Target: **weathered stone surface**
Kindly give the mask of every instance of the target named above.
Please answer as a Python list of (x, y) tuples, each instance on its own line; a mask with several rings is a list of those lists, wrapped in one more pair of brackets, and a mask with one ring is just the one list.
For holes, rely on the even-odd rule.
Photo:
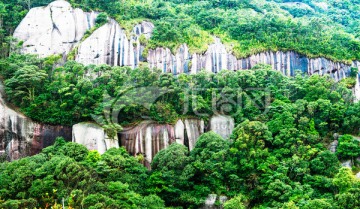
[(188, 146), (190, 150), (194, 147), (198, 138), (204, 131), (204, 121), (197, 119), (187, 119), (183, 120), (178, 120), (175, 125), (162, 124), (158, 124), (152, 121), (144, 121), (138, 125), (134, 127), (125, 127), (123, 131), (119, 135), (121, 146), (123, 146), (127, 149), (130, 154), (135, 155), (142, 154), (145, 158), (145, 163), (148, 167), (152, 161), (153, 157), (161, 150), (167, 148), (171, 144), (175, 142)]
[[(219, 196), (215, 194), (209, 194), (205, 201), (203, 207), (202, 205), (201, 209), (221, 209), (224, 203), (226, 202), (228, 198), (225, 196)], [(220, 206), (216, 205), (216, 201), (217, 199), (220, 203)]]
[(342, 162), (342, 166), (345, 167), (347, 167), (351, 169), (352, 167), (352, 165), (351, 160), (347, 160), (347, 161)]
[(216, 133), (221, 136), (225, 139), (228, 139), (232, 133), (233, 130), (235, 125), (234, 118), (233, 118), (229, 116), (219, 115), (214, 115), (210, 120), (210, 129)]
[(94, 26), (97, 13), (93, 12), (88, 13), (84, 12), (80, 9), (73, 9), (68, 1), (61, 0), (57, 0), (44, 7), (38, 7), (31, 9), (16, 29), (13, 35), (14, 37), (23, 42), (22, 53), (30, 53), (37, 54), (41, 57), (44, 57), (55, 54), (68, 54), (75, 44), (80, 41), (86, 31), (87, 30)]
[(75, 124), (72, 128), (72, 141), (83, 145), (89, 149), (90, 150), (96, 150), (101, 154), (102, 154), (106, 151), (111, 148), (119, 148), (119, 145), (117, 135), (114, 139), (110, 139), (106, 134), (103, 128), (96, 124), (92, 123), (78, 123), (80, 124)]
[[(106, 24), (98, 29), (81, 43), (78, 43), (83, 36), (85, 31), (93, 27), (97, 12), (86, 13), (79, 9), (73, 9), (68, 2), (61, 0), (57, 0), (45, 7), (32, 8), (14, 32), (14, 37), (24, 41), (22, 52), (27, 53), (33, 53), (38, 54), (42, 57), (54, 54), (66, 54), (77, 44), (78, 44), (78, 52), (76, 56), (77, 61), (86, 65), (91, 64), (108, 64), (114, 66), (129, 66), (133, 68), (137, 67), (141, 61), (147, 61), (151, 68), (158, 68), (165, 72), (170, 72), (174, 74), (185, 73), (196, 73), (203, 69), (210, 72), (218, 72), (223, 69), (236, 70), (249, 69), (260, 63), (269, 64), (276, 70), (280, 71), (285, 75), (294, 75), (296, 70), (300, 70), (310, 75), (315, 74), (325, 75), (328, 74), (336, 80), (349, 76), (351, 67), (356, 67), (360, 69), (360, 64), (357, 60), (350, 65), (338, 62), (334, 62), (322, 57), (316, 58), (310, 58), (292, 51), (283, 52), (279, 51), (277, 52), (269, 51), (256, 54), (243, 59), (237, 59), (221, 42), (219, 38), (214, 37), (214, 43), (209, 45), (207, 51), (203, 54), (190, 54), (189, 50), (186, 44), (182, 44), (174, 55), (168, 48), (158, 48), (149, 50), (146, 58), (142, 56), (144, 48), (140, 42), (140, 37), (150, 38), (152, 32), (154, 27), (152, 23), (144, 21), (136, 25), (128, 36), (118, 23), (112, 19)], [(360, 84), (358, 79), (354, 91), (358, 101), (360, 98)]]
[(284, 52), (274, 52), (270, 51), (259, 53), (243, 59), (237, 59), (232, 53), (227, 51), (225, 46), (221, 43), (220, 39), (215, 38), (214, 43), (209, 46), (207, 51), (203, 55), (197, 54), (190, 55), (189, 49), (185, 44), (181, 45), (176, 54), (171, 54), (170, 50), (166, 48), (158, 48), (153, 50), (149, 50), (148, 57), (149, 66), (161, 69), (165, 72), (170, 72), (175, 74), (184, 73), (196, 73), (203, 69), (210, 72), (218, 72), (223, 69), (232, 70), (250, 69), (257, 64), (267, 64), (271, 65), (273, 69), (280, 71), (285, 75), (292, 76), (295, 74), (295, 70), (300, 70), (310, 75), (315, 74), (325, 75), (328, 74), (336, 80), (349, 76), (351, 67), (358, 67), (360, 70), (360, 65), (358, 61), (354, 61), (352, 65), (347, 65), (343, 63), (333, 62), (325, 58), (308, 58), (305, 56), (292, 51)]
[(336, 151), (336, 149), (338, 145), (338, 140), (335, 140), (330, 144), (329, 149), (332, 153), (335, 153)]
[(184, 137), (185, 143), (189, 148), (190, 152), (195, 147), (197, 140), (200, 136), (200, 135), (204, 133), (205, 127), (204, 122), (203, 120), (195, 119), (185, 119), (184, 121), (185, 127), (184, 131), (185, 131)]
[[(234, 71), (239, 70), (250, 69), (258, 64), (267, 64), (272, 66), (272, 68), (283, 73), (284, 75), (291, 76), (295, 75), (295, 71), (299, 70), (309, 75), (317, 74), (322, 75), (329, 75), (337, 81), (350, 76), (351, 66), (360, 69), (360, 61), (355, 61), (350, 65), (344, 64), (346, 63), (334, 62), (323, 57), (315, 58), (309, 58), (293, 51), (284, 52), (280, 51), (276, 52), (270, 51), (260, 53), (241, 59), (237, 59), (232, 53), (227, 51), (225, 46), (221, 43), (220, 39), (215, 38), (213, 44), (209, 45), (208, 50), (203, 54), (190, 54), (189, 50), (186, 44), (181, 45), (175, 54), (172, 54), (170, 50), (166, 48), (158, 48), (151, 50), (149, 50), (147, 60), (151, 68), (158, 68), (165, 72), (173, 73), (175, 75), (182, 73), (187, 73), (194, 74), (203, 69), (207, 71), (216, 73), (225, 69)], [(360, 101), (360, 79), (358, 74), (356, 84), (354, 88), (355, 101)]]
[(44, 148), (48, 146), (52, 145), (57, 137), (61, 136), (69, 140), (71, 139), (71, 127), (57, 126), (53, 126), (41, 124), (34, 122), (25, 116), (8, 107), (5, 102), (3, 95), (4, 95), (2, 83), (0, 81), (0, 155), (5, 155), (8, 160), (15, 160), (24, 157), (37, 154)]
[(145, 165), (150, 165), (154, 156), (161, 150), (166, 148), (171, 144), (175, 142), (187, 146), (191, 151), (195, 146), (198, 138), (208, 129), (211, 130), (220, 135), (225, 139), (228, 139), (234, 128), (234, 119), (229, 116), (215, 115), (210, 120), (210, 126), (206, 128), (203, 120), (192, 118), (178, 120), (174, 125), (162, 124), (158, 124), (153, 121), (145, 121), (134, 127), (125, 127), (123, 131), (119, 133), (120, 145), (125, 147), (131, 155), (143, 154), (145, 158)]
[(120, 141), (121, 146), (124, 146), (131, 155), (137, 155), (142, 154), (145, 159), (145, 165), (149, 166), (157, 152), (168, 147), (168, 145), (176, 141), (174, 128), (170, 125), (166, 125), (158, 124), (152, 121), (144, 121), (138, 125), (134, 127), (125, 127), (119, 135)]
[(215, 194), (209, 194), (205, 201), (204, 206), (201, 208), (206, 209), (211, 209), (216, 208), (215, 204), (217, 197), (217, 195)]
[(141, 46), (140, 39), (142, 35), (146, 38), (150, 38), (154, 26), (152, 23), (144, 21), (138, 24), (134, 27), (130, 37), (127, 37), (126, 33), (115, 20), (111, 19), (108, 23), (102, 26), (96, 30), (79, 45), (78, 51), (76, 57), (76, 61), (86, 65), (91, 64), (107, 64), (113, 66), (129, 66), (133, 68), (137, 67), (141, 61), (145, 59), (141, 56), (145, 46)]

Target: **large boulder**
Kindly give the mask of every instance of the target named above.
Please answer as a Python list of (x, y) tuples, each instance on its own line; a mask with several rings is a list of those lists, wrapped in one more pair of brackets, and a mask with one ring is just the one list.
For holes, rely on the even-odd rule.
[(40, 7), (32, 8), (18, 26), (15, 30), (13, 36), (23, 43), (21, 51), (24, 53), (30, 53), (37, 54), (41, 57), (44, 57), (55, 54), (65, 54), (69, 53), (76, 43), (81, 40), (86, 31), (90, 29), (94, 26), (97, 13), (93, 12), (84, 12), (80, 9), (75, 9), (71, 7), (70, 3), (64, 0), (57, 0), (44, 7)]
[(100, 126), (94, 123), (78, 123), (80, 124), (75, 124), (72, 129), (72, 141), (76, 143), (82, 144), (90, 150), (96, 150), (101, 154), (102, 154), (111, 148), (119, 148), (119, 145), (117, 135), (114, 139), (110, 139), (107, 135), (104, 129)]

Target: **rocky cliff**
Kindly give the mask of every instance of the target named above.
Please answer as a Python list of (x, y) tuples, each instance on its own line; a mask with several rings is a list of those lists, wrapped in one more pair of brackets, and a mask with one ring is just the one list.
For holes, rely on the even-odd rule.
[(173, 125), (166, 125), (158, 124), (152, 121), (144, 121), (137, 126), (127, 127), (119, 134), (120, 144), (128, 150), (130, 154), (135, 155), (143, 154), (145, 158), (145, 165), (149, 166), (154, 156), (161, 150), (166, 148), (171, 144), (175, 142), (187, 146), (191, 151), (194, 147), (200, 135), (207, 131), (213, 131), (221, 136), (225, 139), (228, 139), (234, 128), (234, 119), (228, 116), (224, 116), (216, 115), (211, 118), (208, 126), (205, 126), (204, 120), (196, 119), (183, 119), (179, 120)]
[(154, 156), (161, 150), (167, 148), (170, 144), (175, 142), (185, 145), (191, 150), (194, 148), (198, 138), (205, 132), (211, 130), (223, 137), (224, 139), (228, 139), (234, 128), (234, 119), (228, 116), (216, 115), (210, 118), (209, 124), (205, 126), (204, 120), (192, 118), (178, 120), (174, 125), (164, 124), (158, 124), (152, 121), (144, 121), (137, 126), (127, 127), (114, 139), (109, 139), (103, 128), (96, 124), (92, 123), (81, 123), (77, 124), (72, 127), (60, 126), (54, 126), (36, 123), (20, 113), (7, 106), (4, 98), (3, 86), (0, 82), (0, 155), (5, 155), (8, 160), (14, 160), (39, 153), (44, 148), (53, 144), (56, 138), (61, 136), (68, 140), (72, 139), (72, 141), (84, 145), (90, 150), (97, 150), (101, 155), (107, 150), (114, 147), (124, 146), (132, 155), (142, 154), (145, 158), (145, 165), (149, 166)]
[[(203, 69), (207, 71), (216, 73), (223, 69), (236, 70), (249, 69), (260, 63), (269, 64), (276, 70), (280, 71), (285, 75), (291, 76), (295, 74), (295, 70), (300, 70), (310, 75), (315, 74), (325, 75), (328, 74), (336, 80), (349, 76), (351, 67), (356, 67), (360, 69), (360, 62), (355, 61), (350, 65), (329, 60), (325, 58), (309, 58), (293, 51), (281, 52), (276, 52), (270, 51), (259, 53), (243, 59), (238, 59), (222, 44), (220, 39), (215, 37), (213, 44), (210, 44), (206, 52), (202, 54), (191, 53), (186, 44), (182, 44), (173, 55), (170, 49), (164, 48), (149, 49), (147, 55), (143, 55), (144, 47), (141, 39), (147, 39), (151, 36), (154, 26), (152, 23), (144, 21), (134, 26), (132, 31), (129, 35), (115, 20), (110, 19), (108, 23), (95, 30), (92, 34), (80, 43), (78, 42), (82, 39), (85, 32), (94, 26), (97, 13), (93, 12), (88, 13), (84, 12), (80, 9), (73, 9), (70, 4), (63, 0), (57, 0), (45, 7), (32, 8), (14, 32), (14, 37), (25, 42), (23, 44), (22, 52), (38, 54), (43, 57), (53, 54), (57, 54), (68, 53), (74, 46), (78, 47), (75, 60), (86, 65), (91, 64), (108, 64), (114, 66), (129, 66), (133, 68), (138, 66), (139, 62), (146, 61), (151, 68), (158, 68), (165, 72), (169, 72), (174, 74), (185, 73), (196, 73)], [(355, 90), (360, 99), (360, 87), (358, 84)]]
[(44, 57), (55, 54), (67, 54), (81, 39), (87, 30), (91, 29), (94, 25), (97, 14), (96, 12), (84, 12), (80, 9), (75, 9), (67, 2), (63, 0), (57, 0), (44, 7), (39, 7), (31, 9), (16, 29), (13, 35), (14, 37), (23, 42), (21, 51), (24, 53), (30, 53), (37, 54), (41, 57)]
[(138, 67), (140, 61), (144, 61), (142, 54), (145, 47), (141, 45), (140, 38), (142, 36), (146, 39), (150, 38), (154, 26), (152, 23), (144, 21), (136, 25), (133, 29), (131, 34), (127, 36), (125, 31), (121, 27), (115, 20), (111, 19), (108, 23), (102, 26), (96, 30), (80, 44), (76, 56), (76, 61), (77, 61), (86, 65), (91, 64), (108, 64), (112, 66), (129, 66), (133, 68)]
[(22, 157), (33, 155), (38, 153), (44, 148), (53, 144), (55, 140), (59, 135), (67, 139), (71, 139), (71, 127), (57, 126), (53, 126), (36, 123), (31, 120), (20, 113), (17, 112), (7, 106), (3, 98), (4, 95), (2, 83), (0, 81), (0, 155), (5, 155), (8, 160), (14, 160), (18, 159)]
[(292, 76), (295, 74), (295, 70), (300, 70), (310, 75), (315, 74), (325, 75), (328, 74), (336, 80), (349, 76), (351, 67), (355, 67), (360, 69), (360, 62), (355, 61), (350, 65), (329, 60), (325, 58), (308, 58), (305, 56), (292, 51), (284, 52), (273, 52), (271, 51), (259, 53), (243, 59), (237, 59), (232, 53), (227, 51), (225, 45), (221, 43), (220, 39), (215, 38), (213, 44), (209, 45), (208, 50), (203, 54), (190, 54), (189, 50), (186, 44), (180, 46), (176, 54), (172, 54), (170, 50), (166, 48), (157, 48), (149, 51), (147, 59), (150, 67), (162, 69), (163, 72), (170, 72), (174, 74), (185, 73), (196, 73), (203, 69), (207, 71), (216, 73), (222, 70), (226, 69), (235, 71), (236, 70), (250, 69), (257, 64), (266, 64), (271, 65), (273, 69), (280, 71), (285, 75)]

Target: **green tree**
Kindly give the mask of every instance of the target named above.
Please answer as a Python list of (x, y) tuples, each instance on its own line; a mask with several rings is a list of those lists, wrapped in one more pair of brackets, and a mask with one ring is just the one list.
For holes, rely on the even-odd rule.
[(343, 159), (351, 159), (352, 163), (354, 163), (354, 160), (355, 158), (360, 156), (360, 142), (355, 139), (350, 135), (344, 135), (339, 138), (339, 143), (337, 147), (336, 152), (339, 157)]
[(247, 201), (245, 197), (241, 194), (238, 195), (231, 199), (225, 202), (223, 206), (224, 208), (225, 209), (244, 209), (248, 208), (246, 206), (246, 201)]
[(333, 180), (333, 184), (339, 188), (340, 193), (343, 193), (347, 191), (354, 185), (355, 181), (355, 177), (350, 169), (345, 167), (341, 167), (339, 171), (335, 176)]
[(36, 93), (39, 93), (43, 83), (48, 75), (44, 70), (40, 70), (37, 66), (31, 65), (30, 66), (26, 66), (19, 69), (15, 72), (13, 77), (5, 81), (7, 92), (11, 100), (19, 104), (26, 102), (30, 102), (34, 100)]

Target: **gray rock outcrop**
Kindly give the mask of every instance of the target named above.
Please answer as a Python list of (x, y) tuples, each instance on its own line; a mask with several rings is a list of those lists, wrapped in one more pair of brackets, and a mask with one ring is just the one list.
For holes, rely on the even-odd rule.
[(60, 136), (64, 137), (66, 139), (71, 139), (71, 127), (59, 126), (54, 126), (42, 124), (34, 122), (22, 114), (8, 107), (3, 97), (4, 93), (2, 84), (0, 81), (0, 155), (5, 155), (7, 160), (16, 160), (20, 158), (37, 154), (44, 148), (53, 144), (56, 138)]
[(352, 165), (351, 160), (346, 160), (348, 161), (344, 161), (340, 164), (344, 167), (346, 167), (351, 169), (352, 167)]
[(335, 153), (336, 151), (336, 149), (338, 145), (338, 140), (335, 140), (330, 144), (329, 149), (332, 153)]
[(92, 123), (78, 123), (80, 124), (75, 124), (72, 128), (72, 142), (75, 142), (83, 145), (89, 149), (90, 150), (96, 150), (101, 154), (102, 154), (111, 148), (119, 148), (119, 145), (117, 135), (114, 139), (110, 139), (105, 132), (103, 128), (96, 124)]
[(55, 54), (68, 54), (74, 46), (81, 40), (86, 31), (93, 27), (96, 19), (97, 13), (93, 12), (84, 12), (80, 9), (75, 9), (71, 7), (70, 3), (64, 0), (57, 0), (44, 7), (40, 7), (32, 8), (18, 26), (12, 35), (20, 41), (23, 41), (23, 46), (21, 50), (24, 53), (38, 54), (40, 57), (44, 57)]
[[(223, 69), (232, 70), (238, 70), (249, 69), (260, 63), (271, 65), (273, 69), (280, 71), (285, 75), (291, 76), (295, 74), (295, 69), (310, 74), (331, 75), (336, 81), (349, 76), (351, 67), (356, 67), (360, 70), (360, 62), (355, 61), (350, 65), (332, 61), (323, 57), (315, 58), (309, 58), (293, 51), (284, 52), (280, 51), (276, 52), (270, 51), (255, 54), (243, 59), (238, 59), (222, 44), (220, 39), (215, 37), (213, 43), (209, 45), (207, 51), (202, 54), (191, 53), (187, 45), (182, 43), (174, 55), (169, 49), (160, 47), (148, 50), (147, 54), (143, 54), (144, 48), (141, 38), (149, 39), (154, 28), (152, 23), (144, 21), (136, 25), (129, 35), (113, 18), (106, 24), (97, 29), (81, 43), (77, 43), (83, 38), (84, 33), (94, 26), (97, 13), (93, 12), (89, 13), (84, 12), (80, 9), (73, 9), (69, 3), (63, 0), (57, 0), (44, 7), (32, 8), (14, 32), (14, 37), (24, 41), (22, 52), (38, 54), (43, 57), (53, 54), (67, 54), (76, 44), (78, 48), (75, 60), (84, 64), (107, 64), (113, 66), (129, 66), (133, 68), (138, 67), (140, 62), (146, 61), (151, 68), (158, 68), (165, 72), (170, 72), (174, 74), (187, 73), (196, 73), (203, 69), (207, 71), (216, 73)], [(360, 100), (360, 84), (358, 80), (354, 90), (356, 98)]]
[[(203, 207), (202, 205), (201, 209), (222, 209), (223, 207), (222, 208), (223, 204), (229, 199), (225, 196), (219, 196), (215, 194), (209, 194), (205, 201)], [(216, 205), (216, 201), (218, 200), (220, 204), (221, 205)]]
[(214, 115), (210, 120), (210, 130), (214, 131), (216, 133), (221, 136), (225, 139), (228, 139), (232, 133), (235, 126), (235, 123), (234, 118), (230, 117), (231, 116), (219, 115)]

